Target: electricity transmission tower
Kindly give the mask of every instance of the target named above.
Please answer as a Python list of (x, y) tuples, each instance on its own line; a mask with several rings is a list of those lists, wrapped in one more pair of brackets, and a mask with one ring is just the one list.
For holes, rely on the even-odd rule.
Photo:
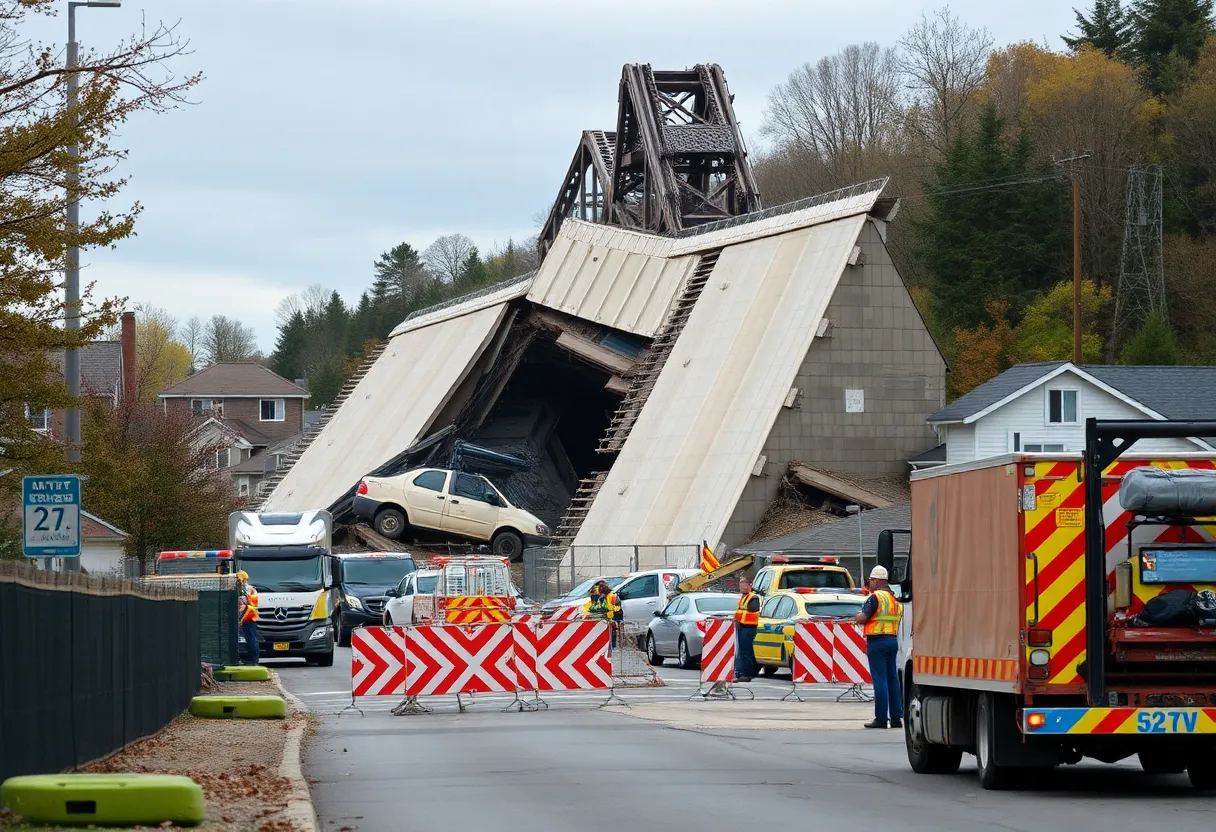
[(1154, 312), (1167, 317), (1163, 262), (1163, 172), (1160, 166), (1130, 168), (1128, 172), (1125, 228), (1116, 298), (1113, 346), (1124, 343), (1133, 336), (1147, 318)]

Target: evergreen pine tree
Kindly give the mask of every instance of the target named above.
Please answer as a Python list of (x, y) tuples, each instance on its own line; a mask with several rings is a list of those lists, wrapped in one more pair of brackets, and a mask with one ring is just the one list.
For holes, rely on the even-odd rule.
[(484, 263), (481, 258), (478, 249), (474, 246), (470, 251), (463, 266), (457, 282), (458, 287), (460, 291), (473, 291), (484, 286), (489, 283), (489, 276)]
[(1120, 363), (1127, 365), (1156, 366), (1176, 365), (1182, 363), (1183, 357), (1173, 331), (1160, 313), (1154, 312), (1145, 321), (1141, 327), (1120, 353)]
[(937, 172), (937, 184), (927, 189), (928, 215), (917, 225), (920, 241), (917, 252), (932, 274), (936, 315), (946, 329), (972, 328), (987, 320), (985, 305), (992, 300), (1005, 299), (1015, 320), (1029, 301), (1060, 279), (1069, 229), (1062, 183), (1042, 178), (1051, 174), (1046, 165), (1035, 163), (1032, 145), (1026, 133), (1008, 140), (993, 105), (985, 106), (973, 131), (960, 137)]
[(1214, 0), (1134, 0), (1127, 16), (1130, 33), (1129, 55), (1141, 67), (1147, 88), (1156, 95), (1173, 93), (1186, 79), (1200, 52), (1207, 37), (1213, 30), (1213, 12)]
[(1065, 35), (1062, 39), (1073, 51), (1078, 51), (1083, 47), (1088, 46), (1101, 50), (1110, 58), (1121, 59), (1125, 55), (1129, 44), (1128, 17), (1127, 12), (1122, 6), (1121, 0), (1094, 0), (1094, 5), (1088, 16), (1084, 13), (1074, 8), (1079, 32), (1076, 36)]
[(297, 310), (280, 329), (274, 350), (271, 356), (271, 366), (274, 371), (285, 378), (294, 380), (303, 376), (301, 362), (307, 336), (305, 319), (301, 312)]

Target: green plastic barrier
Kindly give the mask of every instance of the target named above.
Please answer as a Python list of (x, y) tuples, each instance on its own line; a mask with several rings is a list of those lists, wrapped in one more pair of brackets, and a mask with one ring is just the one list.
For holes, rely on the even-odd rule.
[(132, 826), (137, 825), (155, 826), (167, 822), (179, 825), (197, 825), (204, 821), (204, 796), (200, 786), (185, 776), (145, 774), (61, 774), (12, 777), (0, 785), (0, 804), (30, 822), (48, 824)]
[(268, 668), (260, 666), (227, 666), (213, 669), (213, 676), (218, 681), (270, 681), (270, 676)]
[(195, 697), (191, 700), (190, 711), (194, 716), (202, 718), (266, 719), (281, 719), (286, 717), (286, 708), (284, 700), (277, 696), (242, 696), (204, 695)]

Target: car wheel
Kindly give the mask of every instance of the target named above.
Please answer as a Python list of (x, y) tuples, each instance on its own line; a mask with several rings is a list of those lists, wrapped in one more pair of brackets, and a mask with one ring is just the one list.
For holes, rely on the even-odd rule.
[(653, 666), (662, 666), (664, 663), (664, 658), (657, 653), (657, 651), (653, 634), (648, 634), (646, 641), (646, 653), (649, 664)]
[(319, 657), (315, 661), (315, 665), (319, 667), (331, 667), (334, 662), (334, 652), (331, 650), (330, 652)]
[(679, 667), (686, 670), (695, 668), (696, 664), (696, 660), (690, 655), (685, 637), (681, 636), (678, 643), (679, 663)]
[(777, 666), (769, 665), (761, 665), (760, 667), (761, 673), (765, 676), (775, 676), (779, 668)]
[(404, 533), (407, 525), (406, 515), (402, 510), (391, 507), (387, 507), (380, 510), (376, 515), (374, 521), (374, 528), (377, 533), (392, 540), (399, 540)]
[(337, 628), (337, 642), (339, 646), (346, 647), (351, 647), (351, 632), (343, 626), (340, 619)]
[(495, 555), (513, 561), (519, 560), (522, 556), (523, 550), (522, 540), (518, 534), (512, 531), (505, 530), (496, 534), (492, 541), (492, 550)]

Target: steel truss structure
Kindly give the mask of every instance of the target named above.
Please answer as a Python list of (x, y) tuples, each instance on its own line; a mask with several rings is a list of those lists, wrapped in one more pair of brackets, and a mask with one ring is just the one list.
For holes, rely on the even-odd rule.
[(680, 71), (655, 71), (649, 65), (629, 64), (624, 66), (620, 84), (617, 131), (584, 131), (560, 191), (539, 237), (541, 257), (547, 252), (565, 219), (572, 216), (583, 220), (658, 233), (674, 233), (706, 223), (760, 210), (762, 205), (723, 73), (717, 64), (704, 64)]

